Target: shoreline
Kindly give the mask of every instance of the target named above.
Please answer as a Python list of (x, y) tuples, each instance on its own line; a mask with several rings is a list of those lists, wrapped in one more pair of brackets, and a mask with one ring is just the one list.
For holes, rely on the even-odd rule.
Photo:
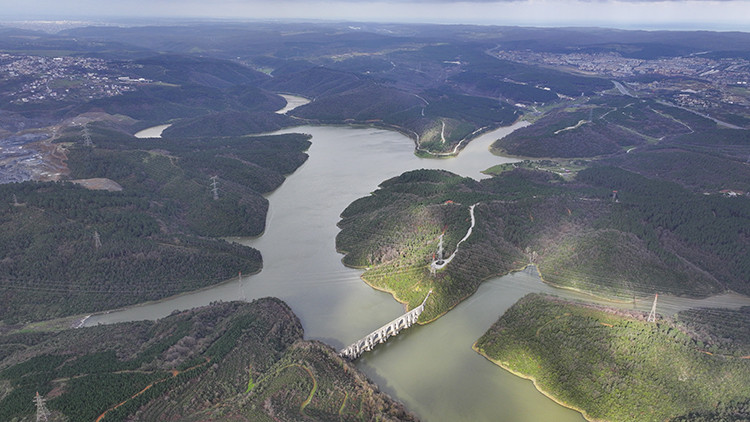
[[(237, 281), (236, 276), (228, 279), (193, 290), (184, 291), (159, 299), (144, 302), (140, 302), (132, 305), (128, 305), (118, 308), (110, 309), (89, 314), (85, 317), (87, 321), (89, 318), (111, 313), (135, 309), (139, 307), (162, 303), (185, 295), (197, 293), (230, 283)], [(255, 275), (260, 273), (263, 269), (262, 265), (258, 270), (253, 272), (243, 273), (242, 277)], [(152, 319), (146, 318), (142, 320), (156, 321), (162, 318)], [(108, 325), (113, 323), (104, 323), (98, 322), (97, 325)], [(93, 325), (85, 325), (77, 328), (85, 328)], [(82, 318), (79, 314), (76, 318)]]
[(493, 359), (486, 354), (482, 350), (477, 347), (477, 341), (472, 345), (472, 349), (478, 354), (482, 356), (490, 362), (505, 370), (513, 375), (523, 379), (531, 381), (537, 391), (557, 404), (580, 413), (586, 421), (595, 422), (606, 422), (606, 420), (592, 418), (583, 410), (573, 405), (564, 402), (550, 393), (541, 388), (537, 381), (534, 377), (516, 371), (508, 367), (501, 362)]
[[(109, 313), (125, 311), (135, 309), (139, 307), (156, 304), (171, 300), (175, 298), (190, 294), (197, 293), (236, 281), (236, 276), (228, 279), (193, 290), (189, 290), (181, 292), (159, 299), (144, 302), (140, 302), (115, 308), (99, 311), (63, 316), (46, 320), (32, 321), (24, 324), (20, 324), (18, 328), (12, 329), (8, 332), (12, 333), (24, 330), (47, 332), (54, 332), (69, 329), (75, 329), (86, 328), (98, 325), (108, 325), (118, 323), (105, 323), (99, 322), (94, 325), (85, 325), (90, 318), (109, 314)], [(262, 265), (257, 271), (245, 274), (242, 277), (259, 274), (263, 270)], [(162, 318), (153, 319), (145, 318), (137, 321), (156, 321)], [(9, 328), (0, 324), (0, 328)]]
[[(523, 271), (531, 265), (534, 264), (528, 264), (524, 266), (516, 269), (512, 269), (505, 273), (491, 275), (481, 280), (474, 291), (460, 298), (456, 303), (452, 305), (446, 310), (433, 318), (423, 322), (417, 322), (418, 325), (426, 325), (438, 319), (446, 314), (471, 296), (475, 294), (481, 284), (491, 279), (505, 276), (514, 273)], [(370, 287), (375, 290), (390, 294), (396, 301), (404, 306), (406, 311), (411, 311), (408, 308), (408, 302), (402, 300), (398, 297), (396, 292), (388, 288), (374, 285), (365, 278), (363, 273), (360, 277), (361, 280)], [(347, 267), (354, 269), (366, 269), (370, 267), (355, 267), (344, 264)]]
[[(524, 271), (531, 266), (535, 268), (538, 276), (541, 282), (556, 289), (570, 291), (590, 297), (595, 300), (620, 304), (632, 303), (628, 300), (620, 300), (597, 295), (593, 293), (575, 288), (560, 285), (546, 281), (543, 276), (537, 265), (533, 263), (529, 263), (521, 267), (509, 270), (508, 272), (493, 274), (484, 278), (478, 283), (475, 290), (462, 298), (457, 302), (433, 318), (423, 322), (416, 322), (420, 325), (426, 325), (440, 318), (474, 294), (475, 294), (481, 284), (491, 279), (506, 276), (513, 273)], [(384, 287), (375, 285), (365, 277), (365, 272), (372, 267), (362, 267), (352, 266), (344, 263), (342, 258), (342, 264), (346, 267), (365, 271), (359, 276), (363, 282), (373, 289), (382, 292), (390, 294), (393, 299), (404, 306), (405, 311), (409, 312), (408, 302), (398, 297), (398, 293), (388, 287)], [(647, 296), (639, 296), (638, 300), (646, 300)], [(338, 249), (337, 252), (346, 255), (347, 253)]]
[[(419, 134), (412, 130), (401, 126), (385, 123), (381, 121), (343, 121), (329, 122), (316, 119), (312, 119), (290, 116), (301, 121), (300, 125), (290, 126), (279, 130), (286, 130), (305, 125), (316, 126), (329, 126), (370, 128), (395, 131), (414, 141), (414, 146), (413, 153), (418, 156), (423, 158), (440, 159), (449, 159), (458, 156), (463, 149), (472, 141), (489, 132), (503, 128), (509, 127), (525, 120), (521, 116), (509, 124), (501, 124), (484, 126), (477, 129), (459, 141), (450, 152), (435, 152), (421, 148)], [(520, 158), (512, 155), (497, 152), (493, 148), (489, 148), (489, 152), (493, 155), (510, 158)], [(249, 134), (245, 136), (255, 136), (263, 134)]]

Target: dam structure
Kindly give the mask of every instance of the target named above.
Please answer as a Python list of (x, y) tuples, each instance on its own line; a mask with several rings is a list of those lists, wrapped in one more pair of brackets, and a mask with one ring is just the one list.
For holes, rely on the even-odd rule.
[(355, 342), (348, 347), (339, 351), (338, 355), (351, 361), (355, 360), (363, 353), (371, 350), (377, 345), (385, 342), (388, 338), (396, 335), (402, 330), (415, 324), (423, 311), (427, 300), (432, 292), (432, 290), (430, 290), (422, 303), (417, 307), (379, 328), (363, 338)]

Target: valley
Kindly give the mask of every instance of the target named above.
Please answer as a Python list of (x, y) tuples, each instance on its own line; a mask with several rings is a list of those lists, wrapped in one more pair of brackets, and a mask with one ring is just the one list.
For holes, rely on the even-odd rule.
[[(611, 386), (590, 392), (567, 382), (575, 369), (562, 366), (539, 372), (522, 369), (548, 360), (523, 360), (535, 346), (522, 327), (496, 329), (527, 303), (544, 307), (545, 300), (584, 314), (595, 308), (625, 319), (605, 324), (632, 328), (659, 293), (659, 325), (639, 329), (680, 355), (696, 377), (725, 364), (723, 355), (741, 359), (748, 292), (749, 146), (745, 129), (743, 35), (706, 33), (693, 45), (676, 36), (664, 44), (627, 31), (598, 32), (615, 43), (596, 47), (567, 30), (551, 29), (393, 25), (387, 28), (301, 23), (251, 25), (197, 25), (192, 34), (173, 26), (73, 28), (54, 35), (18, 36), (13, 28), (3, 35), (0, 82), (7, 104), (0, 112), (3, 169), (0, 268), (0, 394), (6, 418), (33, 419), (32, 389), (37, 389), (60, 420), (152, 420), (156, 418), (266, 420), (581, 420), (582, 415), (552, 402), (528, 382), (498, 368), (470, 348), (473, 343), (494, 361), (527, 377), (556, 379), (538, 388), (594, 418), (625, 420), (636, 413), (616, 398), (627, 392), (634, 402), (646, 396), (633, 378), (588, 377)], [(703, 379), (706, 390), (669, 388), (654, 419), (715, 419), (746, 408), (747, 396)], [(432, 291), (417, 325), (349, 364), (333, 353), (420, 303)], [(590, 69), (553, 50), (561, 47), (604, 49)], [(642, 349), (622, 351), (613, 364), (594, 356), (596, 364), (618, 368), (620, 358), (646, 362)], [(96, 390), (109, 392), (86, 410), (78, 398)], [(557, 337), (543, 339), (545, 351), (568, 346)], [(631, 73), (611, 73), (631, 60), (641, 60)], [(597, 347), (607, 349), (607, 339), (580, 334)], [(495, 356), (494, 340), (509, 346), (513, 352)], [(741, 386), (745, 370), (741, 361), (731, 372)], [(737, 50), (701, 53), (728, 42)], [(561, 299), (521, 298), (541, 292)], [(54, 71), (35, 73), (34, 62)]]

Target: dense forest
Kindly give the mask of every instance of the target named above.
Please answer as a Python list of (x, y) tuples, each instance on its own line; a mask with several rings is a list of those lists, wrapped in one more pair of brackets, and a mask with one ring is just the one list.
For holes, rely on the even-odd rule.
[[(425, 322), (439, 316), (473, 293), (484, 279), (535, 263), (546, 282), (619, 299), (665, 291), (677, 295), (705, 296), (729, 289), (739, 292), (749, 292), (750, 267), (745, 259), (750, 200), (693, 193), (672, 182), (650, 179), (615, 167), (592, 166), (578, 172), (575, 180), (567, 182), (553, 173), (519, 168), (479, 182), (438, 171), (421, 170), (408, 172), (382, 183), (379, 190), (354, 202), (343, 213), (336, 247), (347, 255), (342, 262), (351, 266), (368, 268), (363, 277), (366, 282), (393, 293), (398, 300), (417, 306), (431, 288), (434, 292), (423, 313)], [(472, 233), (451, 263), (432, 274), (430, 269), (442, 233), (447, 256), (467, 231), (469, 223), (469, 206), (474, 205), (477, 224)]]
[(175, 314), (156, 322), (135, 322), (55, 332), (22, 332), (0, 335), (2, 350), (12, 350), (0, 356), (0, 381), (5, 386), (0, 401), (0, 420), (32, 421), (36, 411), (32, 400), (37, 392), (46, 398), (51, 418), (81, 421), (166, 420), (189, 420), (296, 421), (306, 417), (314, 419), (412, 421), (416, 419), (401, 406), (379, 391), (354, 367), (337, 356), (329, 347), (317, 342), (304, 342), (302, 325), (286, 304), (277, 299), (267, 298), (249, 303), (221, 303)]
[(183, 138), (206, 137), (239, 136), (251, 134), (272, 132), (287, 127), (298, 125), (299, 121), (287, 116), (270, 112), (221, 112), (189, 119), (182, 119), (164, 130), (162, 136), (166, 138)]
[(212, 240), (175, 232), (162, 232), (160, 221), (148, 212), (149, 197), (142, 194), (119, 192), (90, 191), (72, 184), (42, 183), (26, 183), (18, 185), (1, 185), (0, 191), (4, 197), (17, 196), (19, 205), (4, 203), (0, 206), (1, 221), (0, 263), (3, 306), (0, 310), (0, 318), (7, 323), (27, 322), (102, 310), (157, 299), (224, 281), (242, 271), (247, 274), (259, 271), (262, 265), (260, 253), (252, 249), (218, 240)]
[[(254, 236), (264, 232), (268, 202), (262, 195), (278, 187), (307, 157), (304, 152), (310, 145), (307, 135), (286, 135), (246, 138), (138, 139), (112, 128), (92, 123), (84, 129), (75, 126), (63, 132), (56, 141), (69, 144), (67, 165), (72, 179), (109, 179), (122, 187), (122, 191), (88, 190), (70, 183), (25, 183), (0, 185), (0, 197), (11, 199), (0, 204), (0, 223), (3, 227), (0, 251), (0, 278), (5, 306), (0, 311), (0, 319), (10, 323), (53, 318), (59, 316), (98, 311), (161, 298), (221, 282), (241, 272), (249, 274), (259, 271), (262, 265), (259, 251), (212, 238), (231, 235)], [(94, 147), (82, 146), (82, 130), (86, 130)], [(212, 195), (212, 180), (217, 181), (217, 198)]]
[(642, 100), (621, 96), (607, 95), (577, 101), (549, 111), (535, 121), (533, 125), (522, 128), (495, 142), (492, 147), (497, 151), (519, 156), (534, 157), (593, 157), (611, 155), (629, 149), (659, 142), (699, 130), (711, 130), (716, 126), (709, 120), (678, 108), (665, 105), (653, 100)]
[[(721, 329), (709, 322), (715, 318), (714, 310), (691, 310), (689, 318), (696, 325), (708, 317), (702, 333), (684, 330), (682, 312), (674, 318), (661, 318), (656, 322), (646, 322), (644, 314), (563, 301), (549, 296), (528, 295), (509, 309), (474, 345), (476, 350), (497, 364), (521, 376), (533, 379), (537, 387), (559, 401), (584, 413), (588, 419), (615, 421), (712, 420), (743, 420), (747, 415), (747, 402), (750, 398), (746, 386), (750, 379), (750, 360), (739, 356), (719, 356), (706, 350), (717, 336), (722, 336)], [(746, 317), (746, 312), (723, 310), (722, 321), (740, 323)]]

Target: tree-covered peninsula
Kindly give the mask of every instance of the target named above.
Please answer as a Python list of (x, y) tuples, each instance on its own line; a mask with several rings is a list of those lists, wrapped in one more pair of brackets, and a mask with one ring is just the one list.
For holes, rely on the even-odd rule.
[(730, 347), (720, 340), (728, 331), (716, 324), (718, 312), (724, 322), (736, 323), (747, 322), (748, 309), (736, 311), (706, 309), (680, 313), (672, 318), (658, 318), (656, 322), (646, 322), (646, 314), (564, 301), (553, 297), (531, 294), (515, 304), (475, 343), (475, 349), (492, 361), (516, 374), (533, 380), (538, 389), (562, 404), (581, 411), (588, 420), (625, 421), (704, 420), (748, 420), (747, 404), (750, 399), (750, 359), (745, 355), (750, 337), (747, 328), (732, 331), (733, 343)]
[(45, 398), (51, 420), (89, 421), (162, 420), (204, 421), (211, 420), (264, 421), (341, 420), (415, 421), (415, 417), (369, 382), (352, 364), (338, 357), (331, 348), (318, 342), (304, 341), (301, 323), (285, 303), (272, 297), (248, 303), (220, 303), (174, 314), (159, 321), (144, 321), (58, 331), (19, 331), (0, 334), (0, 420), (21, 422), (34, 420), (36, 413), (33, 398), (37, 392)]
[(749, 291), (750, 263), (742, 257), (746, 247), (747, 219), (750, 214), (750, 201), (746, 198), (693, 193), (673, 182), (647, 178), (616, 167), (595, 165), (580, 171), (570, 182), (551, 172), (518, 168), (479, 182), (443, 171), (421, 170), (408, 172), (382, 183), (377, 191), (352, 203), (342, 214), (336, 248), (345, 253), (344, 264), (367, 269), (362, 277), (369, 285), (388, 291), (411, 308), (420, 304), (429, 290), (434, 290), (421, 319), (425, 322), (436, 318), (473, 293), (481, 282), (490, 277), (535, 264), (546, 282), (625, 301), (639, 295), (666, 292), (678, 295), (705, 296), (729, 289), (744, 293)]

